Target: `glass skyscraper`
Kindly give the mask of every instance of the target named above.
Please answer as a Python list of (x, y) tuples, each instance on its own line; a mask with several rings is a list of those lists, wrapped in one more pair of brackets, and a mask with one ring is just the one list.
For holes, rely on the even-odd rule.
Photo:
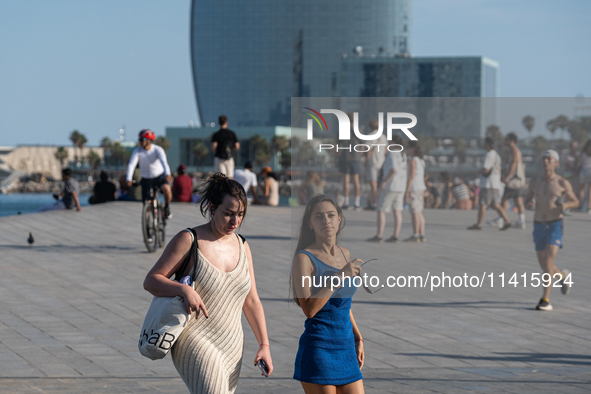
[(339, 95), (339, 73), (343, 55), (357, 55), (406, 56), (411, 52), (412, 38), (412, 0), (403, 0), (193, 0), (191, 14), (191, 44), (193, 75), (199, 117), (202, 125), (217, 121), (218, 114), (226, 114), (233, 126), (261, 126), (290, 125), (290, 103), (291, 97), (330, 97)]

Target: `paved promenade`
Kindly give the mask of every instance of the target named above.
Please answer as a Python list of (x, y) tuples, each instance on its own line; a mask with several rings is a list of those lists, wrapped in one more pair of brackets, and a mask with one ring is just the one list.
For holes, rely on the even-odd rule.
[[(347, 225), (341, 243), (352, 251), (352, 257), (379, 259), (365, 266), (367, 274), (379, 276), (383, 283), (389, 275), (469, 275), (487, 279), (482, 287), (441, 289), (419, 288), (384, 288), (372, 296), (359, 288), (353, 303), (353, 312), (365, 340), (366, 364), (363, 370), (366, 393), (457, 393), (482, 392), (531, 393), (591, 393), (591, 215), (579, 214), (567, 219), (563, 250), (558, 253), (557, 265), (572, 270), (574, 285), (570, 294), (563, 297), (557, 287), (552, 293), (553, 312), (534, 311), (542, 290), (529, 285), (530, 273), (539, 271), (532, 242), (531, 215), (528, 211), (528, 229), (500, 232), (490, 226), (477, 233), (465, 230), (476, 220), (476, 212), (426, 211), (428, 243), (422, 244), (369, 244), (363, 240), (375, 234), (375, 212), (346, 212)], [(84, 208), (83, 212), (50, 212), (0, 218), (0, 393), (187, 393), (169, 358), (155, 362), (141, 356), (137, 349), (138, 335), (152, 296), (142, 289), (143, 278), (162, 252), (148, 254), (143, 245), (140, 226), (140, 203), (114, 203)], [(282, 208), (250, 207), (242, 231), (252, 247), (258, 289), (267, 315), (275, 373), (267, 380), (251, 365), (258, 346), (245, 319), (244, 361), (237, 393), (302, 393), (300, 384), (291, 379), (295, 355), (305, 316), (296, 305), (287, 301), (289, 270), (294, 245), (292, 237), (292, 213), (297, 220), (301, 211)], [(183, 228), (205, 222), (195, 205), (175, 205), (172, 209), (175, 216), (167, 225), (167, 239)], [(404, 212), (403, 238), (410, 234), (409, 215)], [(30, 231), (37, 240), (32, 248), (25, 243)], [(520, 284), (516, 287), (507, 283), (514, 272)], [(524, 288), (522, 274), (527, 273), (528, 283)], [(505, 273), (505, 288), (500, 283), (501, 273)], [(391, 233), (390, 215), (386, 235)], [(492, 289), (489, 274), (495, 275)]]

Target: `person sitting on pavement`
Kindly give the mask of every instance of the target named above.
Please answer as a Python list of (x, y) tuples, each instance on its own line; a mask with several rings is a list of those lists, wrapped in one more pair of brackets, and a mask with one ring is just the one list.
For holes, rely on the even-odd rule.
[(435, 187), (428, 174), (425, 174), (424, 178), (426, 189), (424, 195), (424, 208), (436, 209), (440, 208), (441, 204), (441, 198), (438, 189)]
[(72, 177), (72, 170), (68, 168), (62, 169), (62, 179), (64, 182), (63, 191), (59, 194), (54, 194), (53, 197), (57, 200), (55, 203), (44, 206), (37, 211), (41, 212), (44, 211), (76, 208), (76, 211), (82, 211), (80, 204), (79, 195), (80, 194), (78, 181)]
[(93, 191), (93, 195), (89, 199), (89, 204), (96, 204), (103, 203), (116, 200), (117, 189), (114, 183), (109, 180), (109, 176), (105, 171), (101, 171), (100, 176), (100, 181), (96, 182)]
[(263, 191), (263, 195), (258, 197), (259, 204), (264, 205), (274, 206), (278, 206), (279, 202), (279, 186), (276, 175), (268, 165), (261, 170), (260, 174), (263, 178), (263, 185), (260, 185)]
[(440, 209), (449, 209), (453, 207), (453, 191), (452, 193), (453, 185), (449, 172), (444, 171), (440, 173), (440, 179), (444, 185), (443, 190), (441, 194), (441, 202)]
[(172, 188), (173, 200), (176, 202), (193, 202), (192, 193), (193, 185), (192, 180), (190, 176), (186, 174), (186, 166), (182, 163), (177, 169), (178, 176), (174, 180)]
[(172, 199), (172, 193), (170, 185), (172, 181), (171, 171), (167, 162), (166, 154), (163, 148), (152, 143), (156, 138), (154, 132), (148, 129), (144, 129), (139, 132), (139, 146), (133, 150), (127, 169), (127, 185), (131, 188), (133, 172), (139, 162), (141, 176), (142, 198), (143, 203), (150, 197), (150, 188), (157, 187), (164, 193), (165, 205), (164, 212), (168, 219), (172, 218), (169, 206)]
[(475, 196), (471, 189), (464, 183), (462, 179), (456, 177), (454, 180), (454, 185), (451, 190), (452, 191), (453, 207), (454, 209), (467, 210), (471, 210), (474, 205), (474, 200)]
[(258, 200), (257, 195), (256, 188), (258, 185), (257, 178), (256, 174), (252, 171), (253, 165), (251, 161), (247, 161), (244, 165), (244, 169), (239, 169), (234, 171), (234, 179), (242, 185), (245, 191), (246, 196), (250, 191), (252, 195), (252, 201), (254, 204), (258, 204)]

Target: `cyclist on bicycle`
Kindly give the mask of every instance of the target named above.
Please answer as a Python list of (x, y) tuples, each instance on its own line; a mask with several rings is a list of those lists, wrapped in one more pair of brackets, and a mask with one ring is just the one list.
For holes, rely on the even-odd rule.
[(138, 162), (141, 174), (142, 200), (144, 204), (149, 198), (151, 187), (158, 187), (163, 192), (165, 200), (165, 206), (164, 213), (166, 218), (172, 218), (170, 211), (169, 204), (172, 198), (171, 184), (173, 180), (164, 149), (151, 143), (155, 140), (155, 133), (148, 129), (144, 129), (139, 132), (139, 146), (133, 150), (127, 169), (127, 185), (131, 187), (133, 173)]

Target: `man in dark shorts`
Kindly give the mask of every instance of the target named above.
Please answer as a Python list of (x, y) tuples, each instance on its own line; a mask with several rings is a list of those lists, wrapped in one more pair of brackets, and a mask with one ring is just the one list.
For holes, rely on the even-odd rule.
[(144, 129), (139, 132), (139, 146), (133, 150), (128, 165), (126, 178), (128, 187), (132, 187), (132, 179), (135, 168), (139, 164), (140, 173), (142, 178), (140, 182), (142, 189), (142, 202), (148, 201), (151, 188), (158, 188), (162, 191), (165, 201), (165, 205), (164, 209), (166, 218), (173, 218), (169, 206), (172, 199), (172, 192), (171, 188), (172, 178), (165, 151), (163, 148), (152, 143), (156, 139), (155, 134), (152, 130)]
[[(501, 206), (505, 212), (509, 207), (509, 200), (512, 199), (518, 210), (519, 220), (514, 223), (513, 226), (522, 229), (526, 229), (525, 216), (525, 210), (523, 201), (523, 197), (525, 184), (525, 166), (521, 152), (517, 145), (517, 137), (515, 133), (511, 132), (505, 138), (504, 143), (510, 150), (510, 155), (502, 181), (505, 185), (504, 193), (501, 202)], [(499, 227), (503, 224), (503, 219), (500, 215), (498, 218), (490, 222), (491, 225)]]
[[(351, 127), (351, 138), (349, 141), (350, 146), (343, 145), (339, 157), (339, 172), (343, 174), (344, 190), (344, 202), (343, 209), (347, 209), (350, 207), (349, 194), (349, 186), (351, 175), (353, 178), (355, 198), (354, 209), (357, 210), (361, 210), (360, 197), (360, 184), (359, 175), (361, 172), (361, 164), (365, 157), (366, 153), (362, 152), (358, 152), (354, 150), (354, 146), (360, 144), (361, 142)], [(353, 125), (353, 113), (348, 114), (352, 125)]]
[(579, 206), (579, 202), (569, 182), (554, 172), (559, 163), (559, 154), (553, 150), (548, 150), (543, 153), (543, 168), (544, 172), (542, 176), (531, 181), (526, 199), (526, 208), (531, 209), (535, 198), (534, 228), (533, 235), (538, 261), (543, 271), (551, 276), (551, 285), (543, 287), (543, 296), (536, 307), (537, 310), (549, 311), (553, 309), (549, 299), (552, 286), (556, 281), (555, 275), (560, 277), (561, 288), (562, 294), (567, 294), (570, 290), (572, 278), (568, 270), (559, 270), (554, 263), (558, 251), (563, 245), (562, 239), (563, 233), (563, 210), (570, 208), (575, 208)]
[(221, 129), (214, 133), (211, 138), (212, 148), (214, 152), (214, 172), (223, 172), (228, 178), (233, 179), (234, 175), (235, 164), (233, 159), (234, 151), (238, 150), (240, 146), (236, 135), (232, 130), (228, 129), (228, 119), (225, 115), (221, 115), (218, 120)]

